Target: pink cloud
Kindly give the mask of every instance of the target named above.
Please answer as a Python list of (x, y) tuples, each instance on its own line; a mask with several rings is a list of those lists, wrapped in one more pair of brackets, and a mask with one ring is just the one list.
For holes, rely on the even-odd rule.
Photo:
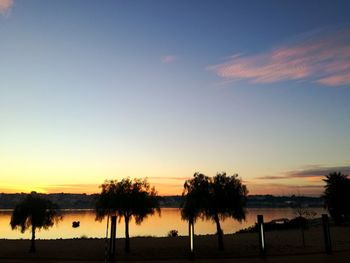
[(171, 63), (177, 60), (178, 58), (176, 56), (172, 55), (164, 55), (166, 56), (161, 56), (160, 59), (161, 62), (164, 63)]
[(0, 15), (4, 15), (8, 13), (13, 5), (13, 0), (0, 0)]
[(350, 29), (348, 29), (326, 34), (323, 33), (284, 47), (280, 47), (271, 51), (254, 55), (236, 55), (229, 58), (226, 62), (208, 67), (209, 70), (213, 71), (220, 77), (231, 80), (247, 80), (253, 83), (271, 83), (289, 80), (304, 80), (315, 81), (321, 84), (329, 86), (350, 85)]
[(331, 86), (348, 85), (350, 84), (350, 70), (349, 72), (345, 72), (341, 74), (332, 76), (325, 77), (318, 80), (318, 83), (325, 85)]

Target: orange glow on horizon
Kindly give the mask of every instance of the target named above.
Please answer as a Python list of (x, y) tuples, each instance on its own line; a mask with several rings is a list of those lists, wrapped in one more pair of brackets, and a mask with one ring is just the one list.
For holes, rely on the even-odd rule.
[[(0, 185), (0, 192), (5, 193), (29, 193), (33, 191), (40, 193), (45, 193), (49, 194), (56, 193), (88, 194), (95, 194), (100, 192), (99, 185), (101, 184), (91, 184), (81, 185), (78, 184), (74, 185), (54, 185), (42, 186), (4, 185)], [(315, 185), (303, 185), (273, 184), (260, 184), (251, 182), (246, 184), (249, 191), (248, 195), (263, 195), (267, 194), (276, 195), (282, 195), (286, 196), (293, 195), (298, 195), (319, 196), (323, 190), (321, 186)], [(154, 186), (159, 196), (182, 195), (183, 185), (182, 183), (173, 184), (156, 183), (150, 182), (151, 186)]]

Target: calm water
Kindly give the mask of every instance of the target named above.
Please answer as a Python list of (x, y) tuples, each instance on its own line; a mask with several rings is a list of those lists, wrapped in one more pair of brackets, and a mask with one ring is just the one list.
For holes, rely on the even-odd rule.
[[(48, 230), (44, 230), (38, 231), (36, 237), (40, 239), (75, 238), (84, 236), (87, 237), (105, 237), (106, 225), (106, 219), (101, 222), (95, 220), (95, 215), (93, 210), (70, 210), (63, 212), (63, 220)], [(161, 211), (161, 217), (157, 214), (145, 219), (141, 225), (136, 225), (133, 220), (130, 225), (130, 236), (166, 236), (169, 230), (176, 229), (180, 235), (188, 235), (188, 226), (187, 222), (181, 220), (180, 210), (175, 208), (163, 208)], [(295, 217), (295, 213), (293, 209), (289, 208), (249, 208), (246, 221), (240, 223), (231, 219), (228, 219), (221, 223), (224, 233), (233, 233), (240, 229), (253, 225), (256, 221), (257, 214), (263, 214), (265, 222), (273, 219), (282, 218), (291, 218)], [(22, 234), (19, 230), (12, 230), (9, 224), (11, 216), (11, 211), (0, 210), (0, 238), (15, 239), (26, 239), (30, 238), (30, 232), (28, 231)], [(212, 221), (205, 221), (199, 220), (195, 225), (195, 234), (216, 234), (216, 228)], [(117, 223), (117, 237), (124, 237), (124, 222)], [(80, 221), (80, 227), (76, 228), (72, 228), (72, 221)], [(319, 215), (325, 212), (322, 208), (315, 208), (314, 210)]]

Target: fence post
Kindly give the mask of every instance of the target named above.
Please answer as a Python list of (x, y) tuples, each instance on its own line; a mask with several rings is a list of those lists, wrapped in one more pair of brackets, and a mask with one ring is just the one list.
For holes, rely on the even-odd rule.
[(332, 248), (331, 239), (329, 223), (328, 215), (326, 214), (322, 214), (322, 220), (324, 236), (325, 248), (325, 252), (328, 254), (332, 254)]
[(194, 224), (193, 219), (190, 219), (189, 222), (189, 249), (190, 247), (189, 258), (190, 260), (194, 260), (195, 259), (194, 246)]
[(115, 257), (115, 253), (116, 235), (116, 230), (117, 220), (116, 222), (117, 217), (116, 216), (112, 216), (111, 219), (111, 233), (110, 240), (109, 255), (109, 259), (110, 261), (114, 261)]
[(263, 215), (257, 215), (258, 228), (259, 238), (260, 255), (261, 257), (265, 257), (266, 255), (266, 250), (265, 237), (264, 224)]

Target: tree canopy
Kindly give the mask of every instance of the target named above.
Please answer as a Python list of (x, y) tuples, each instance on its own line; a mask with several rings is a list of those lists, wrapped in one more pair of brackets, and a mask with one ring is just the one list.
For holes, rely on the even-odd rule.
[(129, 233), (129, 223), (132, 217), (134, 218), (137, 224), (141, 224), (146, 217), (155, 213), (156, 212), (160, 213), (159, 205), (157, 197), (157, 193), (154, 187), (150, 187), (150, 185), (146, 179), (137, 179), (131, 180), (129, 177), (120, 181), (116, 180), (110, 180), (101, 185), (101, 192), (96, 203), (96, 219), (101, 220), (108, 215), (116, 215), (119, 219), (124, 218), (125, 222), (125, 251), (129, 252), (130, 248)]
[(12, 229), (20, 228), (20, 229), (23, 234), (26, 230), (31, 228), (32, 234), (30, 252), (35, 252), (35, 233), (36, 229), (47, 229), (51, 227), (56, 223), (62, 218), (58, 213), (58, 206), (50, 201), (39, 196), (35, 192), (31, 192), (33, 193), (27, 195), (25, 199), (20, 203), (16, 205), (11, 217), (10, 226), (11, 224)]
[(203, 217), (204, 212), (208, 202), (210, 198), (209, 194), (210, 178), (200, 173), (195, 173), (192, 179), (185, 181), (184, 185), (184, 189), (182, 194), (184, 198), (181, 206), (181, 210), (182, 218), (191, 221), (195, 222), (198, 217)]
[(334, 172), (327, 175), (323, 181), (326, 182), (323, 198), (325, 199), (325, 204), (330, 214), (336, 223), (340, 223), (349, 219), (350, 211), (350, 180), (348, 176), (343, 174), (339, 172)]
[(226, 173), (219, 173), (212, 178), (200, 173), (195, 173), (192, 179), (186, 181), (184, 185), (183, 195), (184, 199), (182, 206), (182, 217), (187, 220), (191, 221), (195, 221), (197, 217), (202, 217), (213, 220), (216, 224), (217, 230), (219, 249), (224, 250), (223, 239), (223, 234), (220, 223), (220, 219), (224, 219), (230, 217), (239, 221), (245, 220), (245, 207), (248, 191), (245, 185), (243, 185), (237, 174), (230, 176), (226, 175)]

